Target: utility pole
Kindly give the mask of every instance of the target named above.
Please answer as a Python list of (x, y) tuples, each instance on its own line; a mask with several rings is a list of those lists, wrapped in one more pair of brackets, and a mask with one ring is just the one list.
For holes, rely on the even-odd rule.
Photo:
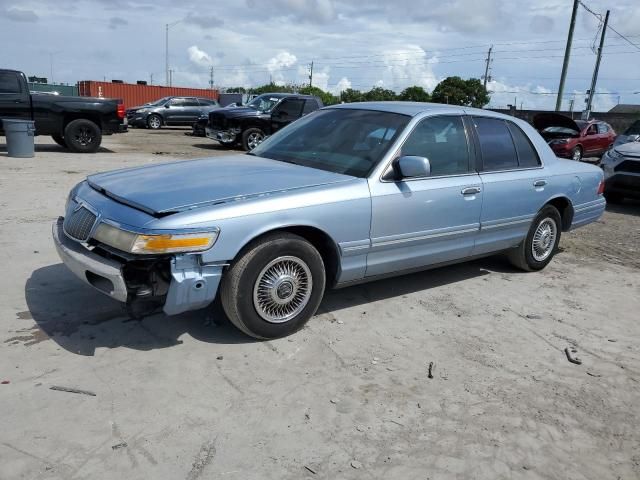
[(309, 87), (312, 87), (313, 73), (314, 62), (312, 61), (310, 65), (309, 83)]
[(171, 69), (168, 70), (169, 74), (169, 78), (168, 85), (170, 88), (172, 85), (172, 80), (173, 70)]
[(168, 22), (165, 26), (166, 30), (165, 31), (165, 71), (166, 75), (165, 80), (165, 84), (166, 86), (170, 86), (170, 82), (169, 61), (169, 25)]
[(571, 19), (565, 51), (563, 64), (557, 98), (555, 110), (560, 112), (565, 81), (569, 63), (570, 55), (575, 24), (579, 0), (574, 0)]
[(214, 82), (214, 70), (212, 65), (210, 68), (210, 79), (209, 81), (210, 89), (213, 90)]
[(589, 95), (586, 108), (586, 115), (588, 119), (591, 111), (593, 99), (595, 92), (598, 75), (604, 44), (606, 31), (607, 31), (609, 15), (610, 15), (610, 11), (607, 9), (604, 21), (599, 47), (597, 53), (597, 57), (592, 79)]
[(486, 91), (487, 82), (491, 80), (489, 73), (491, 60), (491, 56), (493, 47), (493, 45), (489, 48), (488, 52), (487, 57), (485, 60), (486, 64), (485, 69), (485, 73), (483, 77), (484, 81), (483, 85)]
[(153, 83), (153, 73), (151, 73), (150, 76), (150, 84), (152, 87)]

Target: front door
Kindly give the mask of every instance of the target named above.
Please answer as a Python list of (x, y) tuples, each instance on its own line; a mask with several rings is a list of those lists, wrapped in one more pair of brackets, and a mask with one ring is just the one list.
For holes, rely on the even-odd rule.
[(373, 276), (456, 260), (470, 255), (479, 229), (483, 193), (479, 175), (475, 172), (472, 151), (462, 117), (445, 115), (426, 118), (419, 123), (404, 143), (396, 156), (411, 155), (426, 157), (431, 164), (431, 173), (428, 177), (397, 180), (369, 179), (372, 203), (371, 248), (367, 260), (366, 276)]
[(586, 157), (592, 154), (598, 153), (600, 150), (600, 137), (598, 133), (597, 124), (591, 124), (587, 129), (585, 134), (583, 138), (583, 144), (584, 148), (583, 157)]
[(474, 255), (483, 254), (506, 249), (518, 245), (526, 236), (533, 219), (546, 200), (547, 179), (541, 166), (540, 159), (535, 149), (524, 132), (513, 122), (497, 118), (473, 117), (472, 119), (477, 135), (481, 157), (481, 178), (483, 186), (483, 203), (481, 219), (481, 228), (473, 251)]
[(271, 122), (272, 134), (297, 119), (301, 117), (304, 104), (304, 99), (286, 98), (277, 105), (271, 115)]

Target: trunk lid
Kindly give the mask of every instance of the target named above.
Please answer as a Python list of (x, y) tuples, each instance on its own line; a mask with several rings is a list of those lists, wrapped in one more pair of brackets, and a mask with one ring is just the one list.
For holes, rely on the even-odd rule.
[(349, 176), (248, 155), (232, 155), (218, 157), (168, 163), (102, 173), (89, 176), (88, 181), (91, 187), (119, 202), (133, 207), (155, 216), (164, 216), (173, 213), (203, 206), (241, 200), (246, 198), (352, 180)]

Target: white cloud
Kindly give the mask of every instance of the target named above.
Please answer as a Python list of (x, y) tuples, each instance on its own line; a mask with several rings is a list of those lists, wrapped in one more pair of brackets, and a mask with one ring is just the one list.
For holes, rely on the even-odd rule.
[(191, 45), (187, 50), (189, 56), (189, 60), (194, 64), (201, 67), (208, 67), (212, 65), (213, 61), (210, 55), (204, 51), (200, 49), (195, 45)]
[(332, 93), (335, 95), (339, 95), (341, 92), (346, 90), (352, 88), (352, 84), (350, 80), (346, 77), (342, 77), (337, 83), (333, 89), (332, 88)]
[(382, 76), (382, 80), (378, 81), (379, 86), (386, 85), (390, 88), (400, 91), (409, 86), (416, 85), (421, 86), (430, 91), (438, 84), (438, 80), (432, 70), (432, 64), (437, 63), (437, 57), (428, 58), (426, 51), (422, 47), (415, 45), (407, 45), (406, 47), (383, 51), (386, 70)]
[(276, 85), (281, 85), (286, 83), (282, 70), (292, 67), (296, 64), (297, 60), (296, 56), (286, 51), (282, 51), (268, 61), (266, 65), (272, 80)]

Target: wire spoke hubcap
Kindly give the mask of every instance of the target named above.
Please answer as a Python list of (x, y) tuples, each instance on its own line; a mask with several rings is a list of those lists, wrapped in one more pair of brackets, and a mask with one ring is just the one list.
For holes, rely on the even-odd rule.
[(268, 263), (259, 274), (254, 285), (253, 298), (254, 307), (259, 315), (269, 323), (283, 323), (289, 321), (301, 312), (309, 302), (313, 285), (310, 269), (304, 261), (294, 256), (281, 256)]
[(539, 262), (547, 259), (551, 254), (555, 246), (557, 234), (557, 227), (555, 222), (550, 218), (544, 218), (539, 224), (534, 234), (532, 244), (532, 254), (535, 260)]

